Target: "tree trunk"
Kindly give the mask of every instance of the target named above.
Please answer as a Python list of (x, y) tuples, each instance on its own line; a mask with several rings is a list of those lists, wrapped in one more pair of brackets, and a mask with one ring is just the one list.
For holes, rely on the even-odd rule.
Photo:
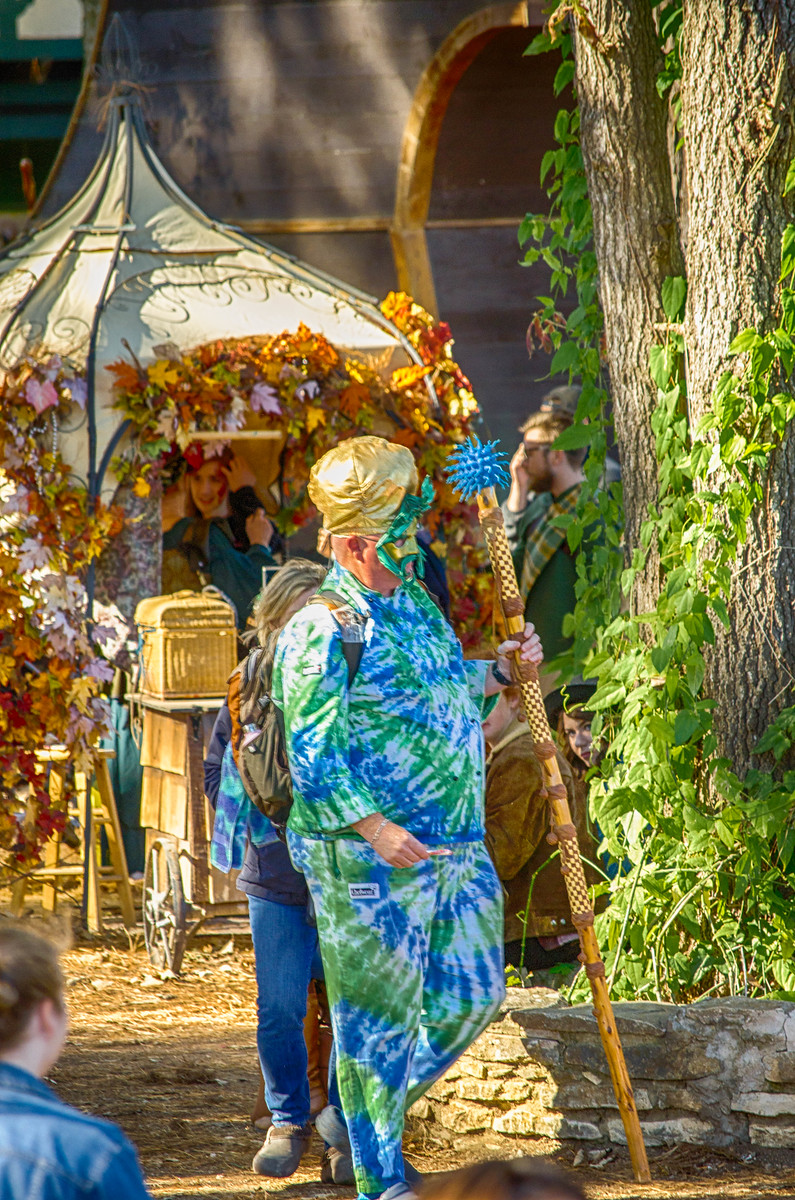
[[(787, 221), (787, 203), (781, 198), (787, 169), (795, 148), (792, 113), (795, 100), (795, 0), (685, 0), (682, 39), (682, 105), (689, 212), (687, 250), (688, 297), (686, 319), (689, 403), (693, 424), (710, 408), (713, 389), (720, 374), (733, 365), (726, 352), (735, 335), (749, 325), (764, 333), (776, 325), (781, 237)], [(729, 757), (740, 774), (748, 768), (754, 744), (783, 706), (792, 703), (795, 624), (790, 588), (795, 572), (795, 442), (791, 435), (774, 455), (768, 470), (766, 506), (751, 519), (745, 551), (736, 566), (730, 610), (731, 629), (717, 629), (717, 643), (709, 656), (706, 680), (707, 692), (717, 700), (715, 731), (719, 739), (719, 753)]]
[[(616, 433), (622, 467), (626, 515), (626, 537), (630, 550), (639, 544), (639, 533), (649, 505), (657, 501), (656, 455), (650, 420), (657, 393), (649, 373), (649, 349), (659, 338), (653, 326), (664, 319), (660, 302), (661, 285), (666, 277), (683, 273), (667, 148), (667, 107), (656, 91), (656, 77), (662, 63), (649, 3), (639, 0), (594, 0), (588, 7), (589, 20), (577, 15), (572, 16), (576, 64), (576, 89), (580, 112), (582, 150), (594, 220), (600, 298), (604, 314)], [(649, 553), (643, 575), (637, 580), (635, 602), (640, 611), (655, 605), (659, 587), (659, 565), (655, 554)]]

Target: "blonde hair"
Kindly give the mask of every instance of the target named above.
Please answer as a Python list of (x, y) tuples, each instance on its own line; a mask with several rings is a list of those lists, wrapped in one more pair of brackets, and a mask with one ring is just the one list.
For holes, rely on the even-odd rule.
[[(572, 415), (559, 409), (555, 409), (547, 411), (540, 411), (532, 414), (520, 425), (519, 430), (523, 435), (527, 433), (537, 433), (542, 441), (550, 445), (567, 429), (574, 423)], [(581, 466), (587, 454), (587, 447), (582, 447), (575, 450), (568, 450), (564, 451), (570, 466), (575, 467)]]
[(64, 1010), (64, 982), (58, 959), (58, 950), (46, 939), (18, 925), (0, 921), (0, 1053), (12, 1048), (23, 1040), (27, 1027), (36, 1008), (43, 1000), (50, 999), (59, 1011)]
[(252, 615), (258, 642), (265, 649), (264, 662), (272, 662), (276, 641), (281, 630), (288, 620), (297, 601), (308, 590), (316, 591), (326, 577), (327, 567), (300, 557), (288, 560), (272, 577), (255, 602)]

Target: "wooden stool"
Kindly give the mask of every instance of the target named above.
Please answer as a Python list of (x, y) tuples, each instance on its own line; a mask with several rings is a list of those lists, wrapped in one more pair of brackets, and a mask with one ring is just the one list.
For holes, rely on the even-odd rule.
[[(45, 911), (56, 912), (58, 898), (56, 882), (59, 878), (81, 877), (86, 889), (86, 926), (90, 932), (102, 932), (103, 927), (100, 883), (113, 884), (117, 893), (125, 928), (130, 929), (136, 926), (136, 917), (117, 809), (111, 783), (108, 762), (116, 753), (110, 749), (100, 749), (95, 752), (94, 769), (96, 792), (91, 789), (91, 779), (83, 772), (75, 772), (78, 816), (82, 835), (78, 862), (71, 864), (60, 864), (62, 836), (57, 833), (45, 843), (43, 865), (34, 868), (12, 887), (12, 912), (17, 916), (21, 913), (29, 879), (43, 880), (42, 906)], [(54, 747), (37, 753), (38, 760), (51, 763), (49, 787), (51, 801), (54, 807), (62, 806), (68, 755), (64, 748)], [(111, 865), (106, 867), (100, 865), (100, 832), (105, 829)], [(25, 822), (35, 819), (35, 801), (30, 801)]]

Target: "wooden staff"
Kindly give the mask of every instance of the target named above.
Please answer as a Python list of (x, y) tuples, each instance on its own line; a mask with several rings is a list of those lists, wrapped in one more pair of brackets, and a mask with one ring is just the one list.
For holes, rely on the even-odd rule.
[[(560, 864), (568, 895), (573, 925), (577, 929), (585, 971), (593, 994), (594, 1011), (625, 1132), (636, 1182), (652, 1181), (633, 1092), (608, 993), (604, 968), (594, 930), (594, 913), (590, 904), (576, 830), (569, 808), (566, 789), (560, 773), (535, 666), (521, 660), (518, 650), (514, 656), (514, 673), (541, 770), (551, 815), (550, 843), (559, 845)], [(521, 635), (525, 626), (524, 609), (502, 515), (493, 486), (482, 486), (483, 482), (499, 483), (500, 466), (492, 443), (483, 446), (474, 438), (470, 447), (462, 447), (454, 454), (455, 470), (450, 472), (451, 481), (463, 491), (476, 495), (480, 521), (486, 541), (502, 610), (509, 635)]]

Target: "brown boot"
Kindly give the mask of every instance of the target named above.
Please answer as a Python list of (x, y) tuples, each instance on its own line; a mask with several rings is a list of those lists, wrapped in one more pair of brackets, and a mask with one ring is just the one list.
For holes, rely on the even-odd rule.
[(316, 1116), (327, 1104), (326, 1079), (321, 1069), (320, 1028), (320, 1010), (315, 981), (310, 979), (307, 995), (307, 1010), (304, 1022), (304, 1036), (307, 1050), (308, 1062), (307, 1074), (310, 1094), (310, 1117)]
[(253, 1110), (251, 1114), (251, 1121), (254, 1126), (261, 1130), (266, 1130), (270, 1128), (272, 1121), (271, 1113), (266, 1102), (264, 1091), (264, 1082), (260, 1069), (259, 1076), (259, 1086), (257, 1096)]
[(330, 1020), (330, 1013), (324, 981), (317, 980), (316, 985), (316, 992), (320, 1008), (319, 1025), (319, 1049), (321, 1078), (327, 1094), (329, 1066), (333, 1041), (333, 1037)]

